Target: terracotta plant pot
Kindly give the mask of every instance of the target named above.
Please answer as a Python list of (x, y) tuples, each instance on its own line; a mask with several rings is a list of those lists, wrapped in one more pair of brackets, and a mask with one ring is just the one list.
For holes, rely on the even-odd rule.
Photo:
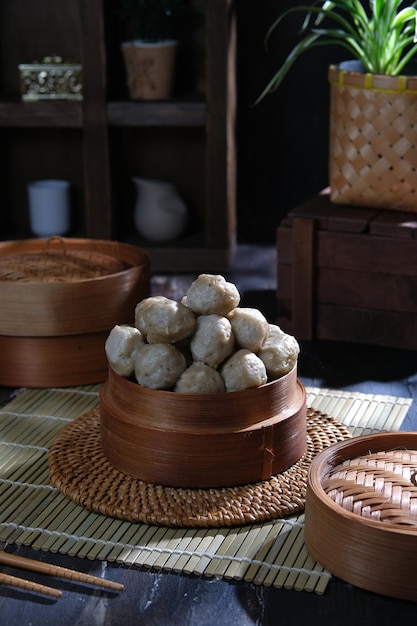
[(173, 89), (177, 44), (176, 40), (164, 40), (157, 42), (146, 42), (139, 39), (127, 42), (123, 42), (121, 47), (124, 60), (130, 97), (135, 100), (162, 100), (171, 98)]

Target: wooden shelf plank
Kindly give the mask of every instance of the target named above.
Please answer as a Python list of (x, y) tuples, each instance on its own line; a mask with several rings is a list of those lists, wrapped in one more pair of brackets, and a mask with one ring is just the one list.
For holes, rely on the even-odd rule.
[(219, 273), (225, 272), (229, 270), (233, 261), (234, 249), (188, 248), (184, 248), (168, 247), (166, 248), (150, 248), (147, 250), (150, 256), (152, 272), (192, 272), (195, 274), (204, 272)]
[(149, 102), (115, 101), (107, 103), (108, 124), (116, 126), (181, 126), (185, 127), (190, 126), (204, 126), (206, 115), (206, 106), (204, 102), (169, 101), (161, 102)]
[(173, 241), (162, 244), (151, 243), (134, 232), (127, 238), (122, 238), (127, 243), (138, 246), (148, 252), (151, 260), (152, 271), (172, 272), (224, 272), (230, 269), (236, 250), (236, 246), (224, 247), (220, 246), (209, 247), (206, 243), (203, 232), (191, 233)]
[(53, 100), (49, 101), (45, 101), (32, 102), (4, 101), (0, 102), (0, 127), (25, 127), (54, 128), (58, 127), (67, 128), (81, 128), (83, 124), (82, 102), (72, 102)]

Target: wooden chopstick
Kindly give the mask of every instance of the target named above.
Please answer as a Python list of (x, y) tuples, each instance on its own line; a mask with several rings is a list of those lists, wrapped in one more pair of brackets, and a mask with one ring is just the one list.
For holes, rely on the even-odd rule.
[(0, 573), (0, 584), (3, 584), (17, 588), (54, 597), (62, 597), (62, 593), (60, 590), (50, 587), (34, 582), (11, 575)]
[(4, 551), (0, 551), (0, 563), (13, 567), (22, 568), (27, 570), (85, 583), (117, 591), (121, 591), (125, 588), (123, 584), (111, 581), (94, 576), (59, 566), (8, 553)]

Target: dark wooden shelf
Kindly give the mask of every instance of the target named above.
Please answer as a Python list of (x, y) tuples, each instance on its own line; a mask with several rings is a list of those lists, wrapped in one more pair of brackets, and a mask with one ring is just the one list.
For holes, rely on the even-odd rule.
[(178, 126), (182, 127), (197, 126), (204, 126), (206, 121), (206, 106), (204, 102), (168, 101), (170, 102), (145, 102), (116, 101), (107, 103), (107, 113), (109, 125), (120, 126)]
[(22, 127), (45, 128), (82, 128), (83, 124), (82, 102), (69, 102), (54, 100), (45, 100), (36, 102), (8, 101), (0, 101), (0, 127)]
[(194, 233), (188, 234), (172, 242), (165, 244), (152, 244), (148, 241), (142, 238), (136, 233), (132, 233), (126, 240), (126, 242), (140, 247), (148, 252), (151, 260), (152, 271), (187, 272), (193, 271), (193, 273), (204, 272), (208, 266), (212, 272), (222, 272), (231, 265), (235, 252), (235, 246), (225, 247), (216, 247), (210, 248), (206, 246), (203, 233)]
[(205, 273), (209, 267), (211, 272), (216, 273), (221, 273), (231, 266), (234, 254), (234, 248), (228, 248), (211, 249), (204, 246), (197, 248), (176, 248), (173, 243), (170, 248), (143, 248), (148, 251), (151, 261), (152, 271), (161, 272), (180, 272)]
[[(115, 24), (115, 6), (108, 0), (61, 0), (58, 7), (55, 0), (42, 0), (41, 9), (30, 0), (5, 0), (0, 3), (0, 34), (3, 50), (0, 61), (0, 131), (2, 143), (0, 158), (5, 201), (10, 209), (2, 223), (2, 238), (13, 238), (13, 234), (29, 231), (26, 190), (28, 182), (37, 178), (65, 178), (71, 182), (75, 231), (88, 238), (128, 240), (134, 201), (130, 180), (136, 175), (171, 181), (187, 201), (193, 223), (197, 225), (198, 237), (188, 241), (149, 248), (154, 269), (172, 271), (226, 271), (232, 259), (236, 237), (235, 210), (236, 161), (234, 128), (236, 113), (235, 58), (236, 50), (236, 16), (233, 0), (212, 0), (204, 2), (204, 25), (199, 34), (198, 49), (203, 59), (197, 81), (178, 81), (174, 98), (168, 101), (130, 101), (124, 94), (124, 80), (118, 28)], [(38, 58), (53, 51), (65, 57), (78, 59), (82, 66), (83, 100), (78, 102), (55, 100), (21, 102), (18, 65), (22, 60)], [(191, 45), (191, 54), (177, 75), (184, 77), (196, 59)], [(34, 23), (37, 37), (32, 38)], [(146, 248), (145, 241), (136, 243)]]

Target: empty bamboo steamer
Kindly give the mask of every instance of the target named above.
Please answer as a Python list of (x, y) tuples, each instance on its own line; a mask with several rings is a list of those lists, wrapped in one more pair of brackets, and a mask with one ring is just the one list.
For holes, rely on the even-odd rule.
[(350, 583), (370, 591), (406, 600), (417, 602), (417, 432), (391, 432), (358, 437), (332, 445), (314, 458), (309, 471), (305, 513), (305, 543), (312, 556), (333, 574)]
[(295, 368), (283, 377), (260, 387), (240, 391), (211, 394), (184, 394), (145, 388), (116, 374), (110, 368), (108, 378), (100, 393), (101, 440), (104, 455), (117, 470), (147, 482), (176, 487), (204, 488), (240, 485), (268, 479), (273, 475), (283, 471), (298, 461), (306, 450), (306, 395)]
[(0, 243), (0, 277), (1, 287), (0, 328), (0, 348), (3, 358), (0, 364), (0, 384), (7, 386), (47, 387), (54, 386), (67, 386), (100, 382), (106, 379), (108, 364), (104, 349), (104, 343), (112, 327), (118, 323), (132, 323), (136, 303), (150, 294), (150, 264), (148, 255), (139, 248), (114, 241), (52, 237), (48, 239), (35, 239)]

